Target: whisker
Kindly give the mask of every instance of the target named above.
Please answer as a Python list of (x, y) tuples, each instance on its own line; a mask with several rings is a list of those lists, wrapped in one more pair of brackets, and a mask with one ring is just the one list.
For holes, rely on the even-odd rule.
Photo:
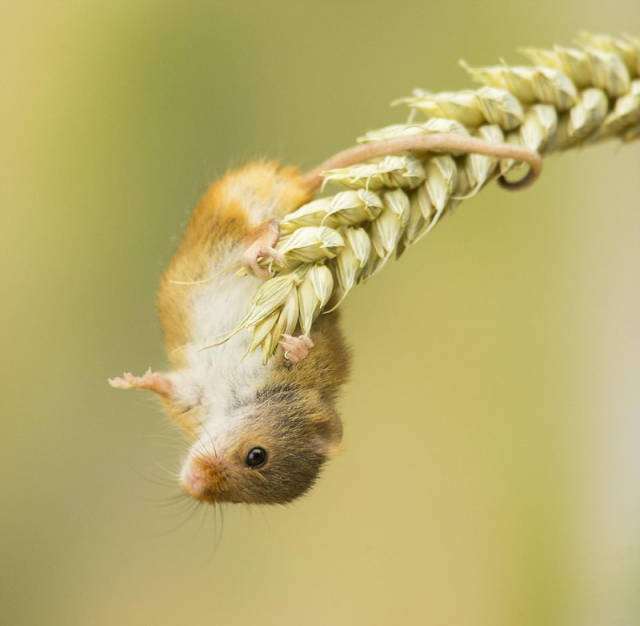
[(219, 503), (218, 507), (220, 515), (220, 523), (218, 537), (216, 542), (215, 549), (217, 550), (223, 538), (224, 532), (224, 507)]
[(161, 507), (166, 508), (177, 506), (188, 503), (189, 496), (183, 492), (178, 493), (170, 496), (160, 497), (150, 497), (148, 496), (144, 497), (145, 501), (151, 502), (156, 505)]
[(164, 536), (176, 531), (180, 529), (186, 525), (193, 517), (195, 513), (198, 509), (198, 505), (200, 502), (196, 500), (192, 500), (190, 504), (185, 518), (178, 524), (170, 528), (159, 536)]
[[(211, 552), (208, 561), (212, 560), (216, 554), (222, 541), (224, 528), (224, 521), (223, 508), (221, 503), (213, 503), (212, 507), (213, 523), (213, 541), (211, 544)], [(220, 524), (218, 524), (218, 519), (217, 514), (219, 510), (220, 514)]]
[(213, 438), (211, 434), (204, 424), (202, 427), (205, 434), (206, 434), (215, 456), (218, 457), (218, 455)]
[(160, 477), (153, 477), (148, 475), (137, 469), (132, 468), (132, 472), (145, 481), (153, 484), (157, 486), (175, 488), (175, 480), (170, 481), (164, 480)]
[(180, 478), (180, 470), (169, 470), (171, 469), (165, 467), (158, 462), (155, 463), (156, 467), (164, 472), (164, 474), (169, 476), (173, 479), (175, 480)]

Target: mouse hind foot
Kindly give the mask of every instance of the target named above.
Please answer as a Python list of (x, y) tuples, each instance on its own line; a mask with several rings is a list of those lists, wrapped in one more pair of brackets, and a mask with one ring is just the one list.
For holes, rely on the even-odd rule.
[(314, 347), (314, 343), (308, 335), (301, 335), (296, 337), (288, 334), (283, 334), (279, 344), (283, 347), (285, 359), (286, 359), (295, 364), (305, 359), (308, 355), (310, 349)]

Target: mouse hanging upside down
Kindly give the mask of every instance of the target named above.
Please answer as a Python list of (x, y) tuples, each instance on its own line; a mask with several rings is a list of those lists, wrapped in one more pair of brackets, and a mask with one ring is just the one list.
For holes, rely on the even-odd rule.
[[(257, 162), (228, 174), (211, 186), (193, 213), (182, 242), (161, 281), (157, 303), (172, 369), (169, 373), (148, 372), (139, 378), (130, 374), (110, 380), (113, 387), (151, 390), (161, 396), (169, 416), (194, 441), (180, 475), (183, 488), (193, 497), (201, 500), (261, 503), (286, 503), (309, 489), (324, 461), (341, 440), (342, 426), (333, 406), (338, 389), (347, 377), (348, 353), (337, 323), (337, 313), (321, 316), (310, 337), (286, 335), (276, 356), (266, 366), (258, 352), (248, 353), (250, 332), (239, 332), (221, 345), (203, 350), (214, 339), (229, 331), (244, 316), (267, 271), (257, 264), (259, 258), (275, 254), (279, 219), (309, 200), (310, 188), (294, 168), (280, 168), (274, 163)], [(255, 275), (241, 276), (226, 269), (240, 262)]]
[[(274, 357), (265, 364), (258, 352), (250, 352), (251, 334), (246, 328), (211, 348), (211, 342), (235, 328), (247, 311), (256, 291), (270, 273), (260, 262), (270, 258), (278, 262), (279, 220), (309, 201), (321, 182), (323, 171), (365, 161), (374, 157), (406, 151), (458, 150), (518, 158), (529, 163), (534, 176), (540, 170), (537, 155), (507, 144), (488, 144), (473, 137), (434, 135), (391, 140), (344, 150), (306, 174), (273, 162), (255, 162), (228, 173), (211, 185), (192, 214), (181, 244), (162, 277), (157, 303), (172, 371), (163, 373), (150, 371), (139, 377), (129, 373), (109, 381), (114, 388), (149, 390), (159, 395), (170, 418), (192, 442), (179, 477), (183, 488), (195, 499), (208, 502), (287, 503), (308, 491), (323, 464), (342, 440), (342, 425), (334, 406), (339, 389), (347, 379), (350, 358), (335, 312), (318, 316), (309, 335), (284, 334)], [(227, 269), (241, 264), (247, 271), (244, 277)]]

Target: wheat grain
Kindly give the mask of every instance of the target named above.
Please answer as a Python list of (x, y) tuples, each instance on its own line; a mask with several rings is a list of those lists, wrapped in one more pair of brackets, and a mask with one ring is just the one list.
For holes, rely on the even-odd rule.
[[(335, 309), (356, 285), (379, 271), (394, 254), (398, 255), (430, 231), (447, 212), (499, 175), (504, 175), (518, 165), (514, 159), (499, 159), (488, 154), (438, 153), (415, 150), (376, 158), (367, 162), (323, 172), (324, 180), (349, 189), (308, 203), (282, 219), (278, 249), (284, 256), (284, 264), (262, 285), (246, 317), (235, 330), (253, 328), (252, 350), (261, 346), (265, 362), (272, 356), (283, 333), (292, 333), (297, 326), (306, 335), (319, 313)], [(627, 35), (621, 37), (581, 34), (574, 47), (555, 46), (552, 50), (529, 48), (521, 50), (534, 66), (501, 65), (475, 68), (461, 62), (473, 80), (484, 85), (478, 89), (435, 93), (416, 89), (412, 96), (394, 101), (409, 106), (411, 121), (367, 132), (357, 142), (369, 144), (396, 138), (442, 133), (476, 137), (490, 143), (519, 145), (542, 155), (613, 138), (627, 142), (640, 139), (640, 40)], [(425, 114), (427, 121), (415, 122), (415, 114)]]

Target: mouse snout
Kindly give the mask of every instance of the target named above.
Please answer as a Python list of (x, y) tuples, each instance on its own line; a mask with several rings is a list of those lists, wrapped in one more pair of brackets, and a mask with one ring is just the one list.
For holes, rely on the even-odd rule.
[(183, 469), (181, 476), (181, 482), (182, 486), (187, 493), (194, 498), (207, 501), (214, 501), (217, 494), (224, 490), (227, 474), (226, 467), (223, 460), (214, 455), (201, 456), (197, 455), (187, 460)]

